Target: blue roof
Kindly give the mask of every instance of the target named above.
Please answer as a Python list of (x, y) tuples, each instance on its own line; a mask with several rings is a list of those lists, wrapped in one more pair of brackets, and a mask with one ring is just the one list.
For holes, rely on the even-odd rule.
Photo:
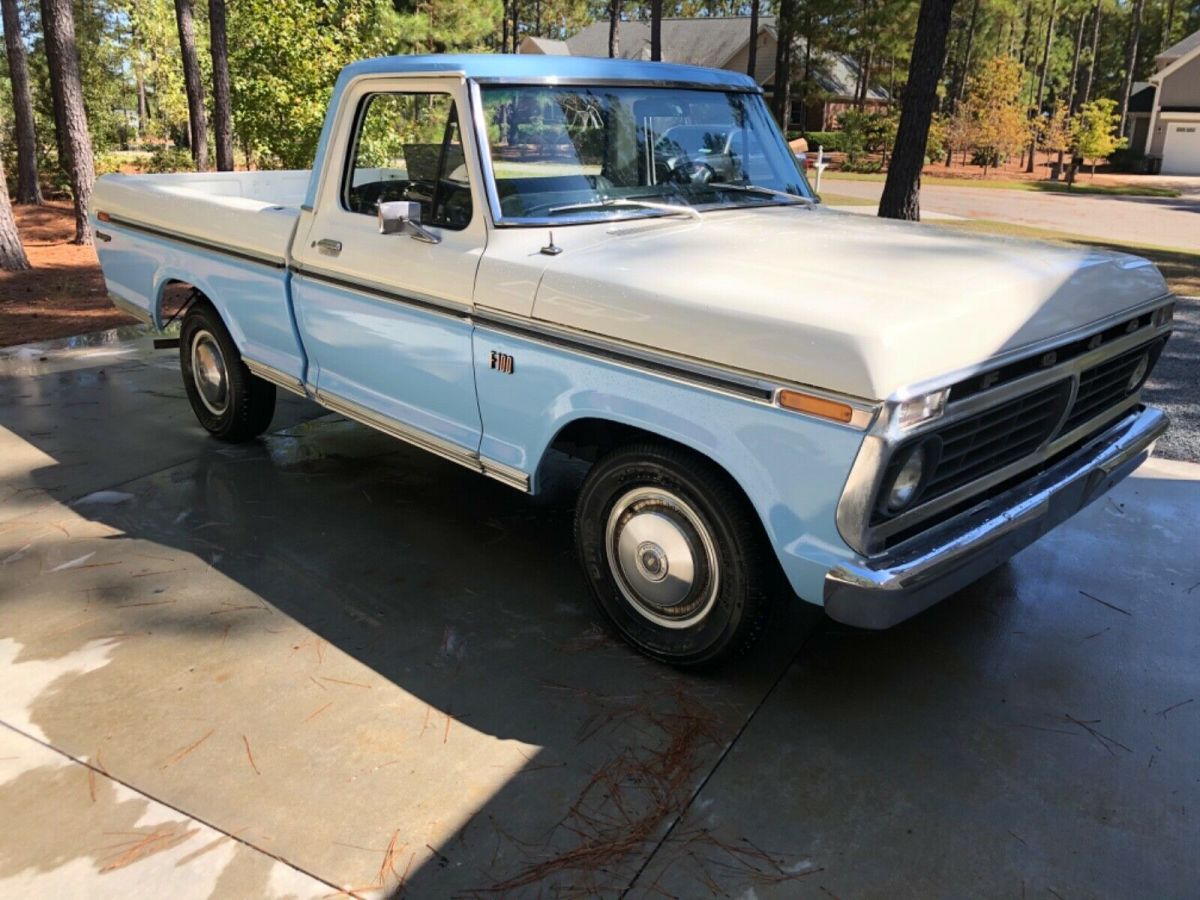
[(689, 82), (709, 87), (726, 87), (757, 90), (759, 86), (745, 74), (719, 69), (637, 60), (530, 54), (460, 54), (452, 55), (394, 56), (363, 60), (346, 66), (339, 79), (340, 83), (363, 74), (391, 74), (440, 72), (464, 74), (467, 78), (520, 80), (549, 78)]

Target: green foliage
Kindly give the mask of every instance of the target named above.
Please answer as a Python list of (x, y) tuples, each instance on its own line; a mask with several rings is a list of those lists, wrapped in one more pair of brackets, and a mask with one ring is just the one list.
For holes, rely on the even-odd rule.
[(837, 152), (846, 152), (846, 136), (844, 132), (832, 131), (823, 132), (811, 131), (803, 135), (807, 140), (810, 153), (816, 154), (818, 147), (822, 147), (826, 153)]
[(1020, 149), (1027, 136), (1027, 121), (1020, 105), (1021, 71), (1019, 64), (1011, 58), (998, 56), (987, 61), (972, 80), (967, 100), (960, 114), (970, 122), (964, 126), (974, 150), (974, 159), (986, 169), (990, 166), (995, 165)]
[(188, 149), (161, 147), (151, 154), (144, 167), (144, 171), (148, 173), (172, 173), (192, 170), (195, 164)]
[(1071, 131), (1072, 141), (1077, 151), (1084, 159), (1092, 161), (1093, 169), (1097, 160), (1105, 159), (1125, 144), (1125, 139), (1117, 135), (1119, 120), (1115, 101), (1106, 98), (1092, 101), (1083, 106), (1073, 121)]

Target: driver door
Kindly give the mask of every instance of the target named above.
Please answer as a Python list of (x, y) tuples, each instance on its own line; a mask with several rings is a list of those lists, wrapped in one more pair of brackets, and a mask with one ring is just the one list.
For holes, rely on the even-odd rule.
[[(457, 79), (365, 79), (350, 86), (342, 97), (340, 118), (332, 131), (315, 207), (301, 223), (294, 255), (293, 297), (319, 400), (326, 405), (452, 457), (476, 456), (481, 430), (472, 369), (469, 313), (476, 270), (486, 242), (482, 194), (471, 176), (462, 126), (468, 109), (465, 89)], [(402, 234), (380, 234), (377, 213), (379, 201), (406, 200), (419, 204), (423, 236), (414, 229)]]

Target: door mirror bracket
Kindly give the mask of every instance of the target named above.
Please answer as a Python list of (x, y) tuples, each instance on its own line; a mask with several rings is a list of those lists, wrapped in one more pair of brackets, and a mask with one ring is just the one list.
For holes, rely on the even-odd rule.
[(379, 233), (384, 234), (397, 234), (408, 233), (413, 239), (432, 244), (440, 243), (441, 237), (422, 226), (420, 222), (421, 216), (420, 204), (414, 201), (387, 201), (378, 203), (378, 213)]

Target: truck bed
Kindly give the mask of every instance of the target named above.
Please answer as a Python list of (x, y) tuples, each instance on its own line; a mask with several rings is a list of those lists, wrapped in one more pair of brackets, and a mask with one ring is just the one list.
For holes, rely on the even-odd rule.
[(105, 176), (97, 181), (93, 202), (97, 249), (113, 303), (133, 315), (161, 326), (165, 315), (161, 304), (166, 286), (178, 282), (194, 286), (217, 307), (249, 365), (275, 381), (301, 388), (307, 363), (292, 317), (288, 267), (292, 238), (309, 183), (309, 171), (258, 171)]
[(311, 176), (308, 170), (184, 173), (145, 175), (110, 175), (97, 180), (94, 206), (116, 220), (254, 255), (281, 260), (286, 259), (291, 236)]

